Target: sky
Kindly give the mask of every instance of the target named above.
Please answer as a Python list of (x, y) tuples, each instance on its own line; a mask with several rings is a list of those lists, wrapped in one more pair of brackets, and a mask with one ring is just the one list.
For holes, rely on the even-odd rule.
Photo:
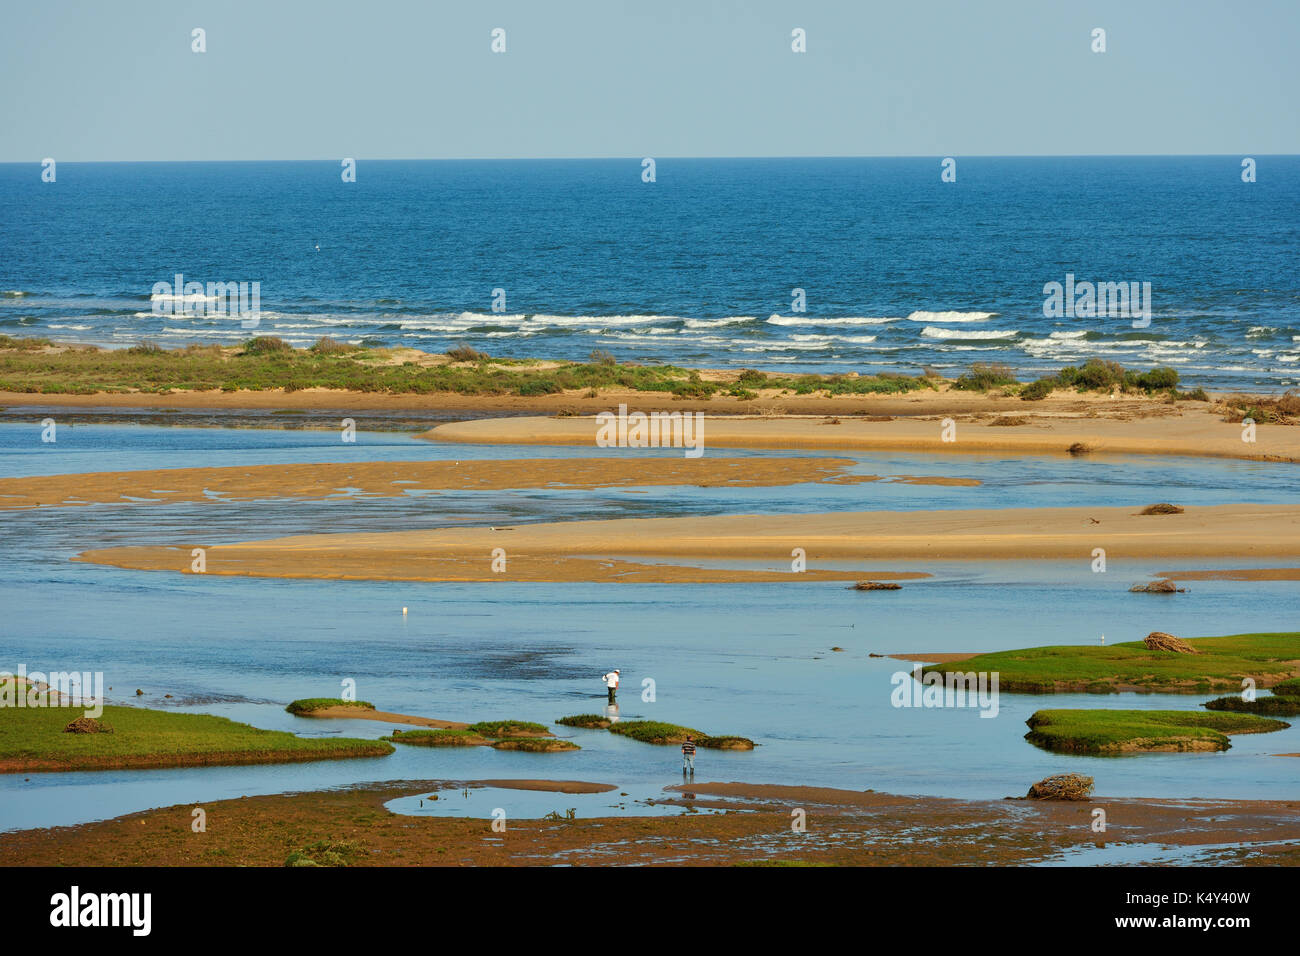
[[(644, 0), (348, 0), (0, 0), (0, 162), (290, 159), (1209, 154), (1300, 154), (1300, 0), (1124, 0), (1086, 3), (1057, 0)], [(791, 31), (806, 30), (806, 53), (793, 53)], [(492, 53), (492, 30), (505, 30), (505, 53)], [(192, 52), (193, 29), (206, 32), (206, 53)], [(1092, 52), (1095, 28), (1105, 29), (1106, 52)]]

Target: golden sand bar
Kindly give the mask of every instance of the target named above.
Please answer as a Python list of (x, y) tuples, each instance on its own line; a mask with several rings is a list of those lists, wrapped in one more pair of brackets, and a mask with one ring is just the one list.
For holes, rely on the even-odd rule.
[[(257, 499), (277, 497), (315, 499), (359, 494), (394, 498), (412, 490), (497, 490), (531, 488), (593, 488), (631, 486), (759, 487), (814, 482), (856, 483), (880, 480), (878, 476), (847, 474), (856, 461), (841, 458), (769, 457), (682, 459), (613, 454), (597, 458), (335, 463), (322, 463), (108, 472), (0, 479), (0, 509), (100, 503), (151, 503)], [(922, 484), (979, 485), (975, 479), (907, 476), (890, 480)]]
[[(575, 521), (522, 525), (505, 529), (473, 527), (376, 533), (314, 534), (206, 547), (206, 573), (278, 577), (450, 581), (794, 581), (899, 577), (875, 571), (821, 571), (818, 560), (877, 562), (892, 559), (1073, 559), (1091, 563), (1093, 549), (1104, 548), (1109, 558), (1201, 558), (1228, 554), (1245, 558), (1300, 557), (1300, 505), (1231, 505), (1190, 508), (1178, 515), (1141, 515), (1137, 504), (1129, 508), (1059, 508), (910, 512), (856, 512), (796, 515), (741, 515)], [(88, 551), (73, 559), (136, 569), (190, 571), (195, 543), (181, 547), (128, 547)], [(741, 571), (635, 561), (645, 559), (756, 559), (774, 570)], [(793, 549), (805, 549), (808, 572), (788, 571)], [(504, 573), (492, 572), (493, 552), (507, 560)]]
[(1213, 570), (1170, 571), (1158, 572), (1155, 577), (1179, 581), (1216, 580), (1225, 581), (1300, 581), (1300, 568), (1248, 568)]
[[(944, 417), (932, 416), (873, 421), (863, 418), (835, 418), (706, 417), (702, 433), (705, 449), (730, 447), (928, 452), (1013, 452), (1025, 454), (1068, 453), (1072, 447), (1086, 453), (1184, 455), (1300, 463), (1300, 427), (1258, 424), (1254, 443), (1243, 441), (1243, 427), (1201, 410), (1153, 418), (1078, 417), (1061, 414), (1036, 414), (1029, 408), (1019, 412), (954, 420), (953, 441), (944, 441)], [(433, 441), (500, 444), (594, 445), (599, 428), (595, 416), (558, 418), (524, 417), (489, 419), (443, 424), (418, 436)], [(1020, 421), (1024, 424), (992, 424), (998, 421)]]

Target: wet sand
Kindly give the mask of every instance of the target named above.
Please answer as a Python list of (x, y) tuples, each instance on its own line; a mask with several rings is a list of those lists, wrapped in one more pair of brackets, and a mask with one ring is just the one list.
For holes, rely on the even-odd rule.
[[(206, 573), (278, 577), (440, 581), (713, 581), (742, 580), (801, 581), (899, 578), (877, 570), (822, 571), (816, 561), (1089, 559), (1094, 548), (1105, 548), (1109, 559), (1246, 556), (1258, 559), (1300, 556), (1300, 505), (1229, 505), (1191, 508), (1179, 515), (1140, 515), (1141, 502), (1127, 508), (1058, 508), (911, 512), (857, 512), (787, 515), (739, 515), (554, 522), (503, 528), (468, 527), (376, 533), (313, 534), (212, 546), (197, 540), (182, 547), (125, 547), (86, 551), (72, 559), (135, 569), (190, 571), (192, 547), (206, 548)], [(772, 563), (769, 571), (687, 567), (682, 561), (658, 564), (637, 558), (753, 560)], [(809, 570), (803, 574), (787, 571), (794, 548), (805, 549)], [(503, 573), (491, 569), (495, 550), (507, 560)]]
[[(1014, 452), (1020, 454), (1066, 454), (1076, 445), (1085, 453), (1194, 456), (1300, 463), (1300, 428), (1282, 425), (1257, 425), (1256, 442), (1243, 442), (1241, 425), (1225, 422), (1201, 403), (1150, 407), (1129, 412), (1115, 411), (1108, 417), (1089, 405), (1088, 413), (1048, 412), (1026, 402), (1015, 414), (962, 415), (952, 410), (946, 393), (916, 407), (911, 417), (881, 421), (841, 418), (834, 425), (819, 417), (706, 417), (702, 435), (706, 451), (726, 447), (889, 451), (894, 452)], [(594, 445), (598, 427), (595, 417), (557, 418), (519, 417), (446, 423), (418, 436), (432, 441), (497, 444)], [(944, 441), (944, 416), (954, 418), (953, 440)], [(995, 424), (999, 421), (1020, 421), (1024, 424)]]
[(388, 723), (398, 723), (438, 729), (468, 729), (469, 723), (458, 722), (372, 710), (358, 707), (334, 706), (294, 715), (309, 718), (350, 719), (373, 720)]
[(1227, 581), (1300, 581), (1300, 568), (1248, 568), (1244, 569), (1173, 571), (1158, 572), (1154, 577), (1165, 578), (1177, 581), (1212, 580)]
[[(1300, 863), (1300, 802), (1108, 799), (1072, 803), (1020, 800), (967, 801), (814, 788), (704, 782), (671, 788), (664, 799), (747, 812), (649, 817), (584, 818), (568, 821), (510, 820), (504, 833), (492, 831), (491, 820), (394, 815), (383, 806), (388, 801), (445, 787), (481, 785), (585, 793), (614, 789), (598, 782), (498, 781), (407, 781), (308, 793), (262, 796), (206, 803), (207, 833), (191, 832), (191, 804), (152, 810), (98, 823), (0, 834), (0, 866), (159, 866), (212, 865), (282, 866), (289, 854), (326, 836), (359, 847), (355, 865), (419, 866), (636, 865), (722, 865), (782, 863), (841, 865), (1014, 865), (1059, 860), (1062, 853), (1114, 843), (1190, 847), (1259, 841), (1289, 841), (1278, 847), (1233, 847), (1216, 857), (1241, 863)], [(1093, 808), (1105, 808), (1109, 827), (1104, 835), (1091, 832)], [(793, 809), (806, 811), (806, 833), (791, 832)]]
[[(881, 480), (878, 476), (852, 475), (847, 471), (857, 463), (851, 459), (806, 457), (682, 458), (610, 456), (598, 458), (332, 463), (170, 469), (74, 474), (0, 479), (0, 509), (102, 503), (140, 504), (278, 498), (314, 499), (351, 496), (398, 497), (415, 490), (432, 491), (498, 490), (532, 488), (603, 488), (625, 486), (763, 487), (812, 482), (857, 483)], [(980, 484), (976, 480), (907, 476), (890, 480), (948, 484)]]

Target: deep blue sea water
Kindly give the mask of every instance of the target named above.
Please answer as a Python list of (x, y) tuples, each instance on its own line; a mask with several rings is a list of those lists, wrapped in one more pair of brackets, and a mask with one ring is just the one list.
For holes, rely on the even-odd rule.
[[(942, 183), (938, 158), (658, 160), (656, 183), (641, 182), (641, 161), (360, 161), (355, 183), (343, 183), (338, 162), (59, 164), (56, 183), (41, 182), (39, 164), (0, 164), (0, 332), (110, 345), (236, 342), (255, 333), (193, 301), (178, 315), (155, 315), (152, 288), (181, 272), (189, 282), (260, 282), (260, 332), (303, 345), (321, 336), (438, 351), (464, 342), (499, 356), (585, 359), (595, 347), (632, 361), (810, 371), (952, 371), (976, 361), (1004, 361), (1026, 377), (1097, 355), (1134, 367), (1173, 365), (1189, 383), (1215, 388), (1284, 388), (1300, 383), (1300, 157), (1258, 157), (1258, 182), (1242, 183), (1239, 157), (958, 158), (958, 182)], [(1085, 282), (1151, 282), (1150, 327), (1135, 330), (1129, 317), (1045, 318), (1043, 286), (1070, 274)], [(795, 287), (806, 293), (806, 312), (792, 310)], [(494, 289), (505, 290), (504, 311), (493, 311)]]

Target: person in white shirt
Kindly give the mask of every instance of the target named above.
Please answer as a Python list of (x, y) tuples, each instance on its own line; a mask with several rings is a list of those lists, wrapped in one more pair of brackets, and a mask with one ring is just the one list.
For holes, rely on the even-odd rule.
[(607, 688), (608, 696), (608, 703), (612, 705), (615, 703), (616, 694), (620, 679), (620, 671), (615, 669), (603, 676), (603, 680)]

